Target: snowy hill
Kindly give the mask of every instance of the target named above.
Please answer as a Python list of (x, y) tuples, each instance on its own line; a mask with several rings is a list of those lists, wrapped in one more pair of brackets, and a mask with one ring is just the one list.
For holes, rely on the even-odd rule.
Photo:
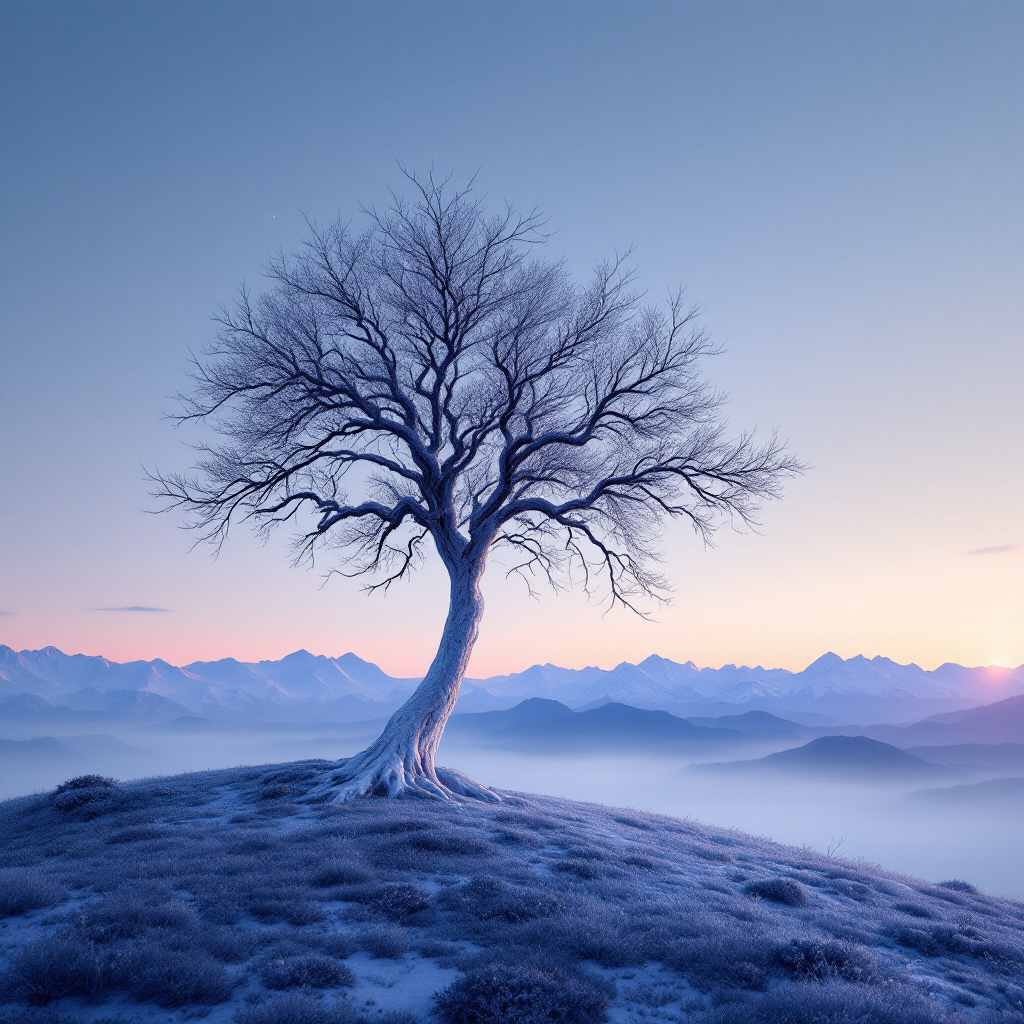
[[(521, 673), (465, 682), (458, 709), (465, 712), (507, 709), (532, 696), (556, 701), (574, 710), (589, 710), (612, 702), (689, 718), (735, 716), (759, 711), (806, 725), (882, 723), (894, 725), (970, 708), (1024, 692), (1024, 666), (1010, 670), (944, 665), (932, 672), (879, 657), (842, 659), (829, 652), (800, 672), (731, 665), (711, 669), (652, 656), (637, 665), (623, 663), (608, 671), (596, 667), (569, 669), (539, 664)], [(418, 680), (390, 677), (375, 665), (351, 653), (332, 658), (299, 651), (280, 660), (246, 663), (231, 659), (174, 666), (162, 660), (121, 664), (99, 657), (64, 654), (55, 648), (18, 652), (0, 644), (0, 702), (27, 693), (64, 708), (106, 711), (103, 695), (112, 691), (148, 693), (174, 703), (187, 713), (215, 719), (353, 721), (385, 716), (400, 706)]]
[(134, 1021), (144, 1024), (205, 1020), (209, 1024), (494, 1024), (499, 1022), (757, 1024), (1010, 1024), (1021, 1020), (1024, 949), (1021, 904), (981, 893), (969, 882), (953, 879), (933, 884), (873, 866), (679, 818), (504, 791), (498, 803), (363, 800), (342, 806), (308, 802), (306, 794), (329, 765), (321, 760), (181, 775), (120, 785), (93, 775), (43, 793), (0, 803), (0, 854), (5, 864), (0, 899), (5, 938), (0, 950), (0, 1019), (13, 1022)]

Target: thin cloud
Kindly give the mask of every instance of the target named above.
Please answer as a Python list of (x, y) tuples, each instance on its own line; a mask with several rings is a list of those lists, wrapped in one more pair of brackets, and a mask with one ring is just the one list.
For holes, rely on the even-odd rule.
[(1012, 544), (1008, 545), (1000, 545), (975, 549), (968, 552), (971, 555), (991, 555), (1015, 552), (1024, 550), (1024, 545), (1018, 544)]
[(4, 610), (0, 610), (0, 616), (12, 616), (16, 613), (9, 611)]
[(92, 609), (93, 611), (102, 612), (144, 613), (166, 613), (173, 610), (159, 607), (139, 606), (123, 606), (121, 607), (101, 607)]

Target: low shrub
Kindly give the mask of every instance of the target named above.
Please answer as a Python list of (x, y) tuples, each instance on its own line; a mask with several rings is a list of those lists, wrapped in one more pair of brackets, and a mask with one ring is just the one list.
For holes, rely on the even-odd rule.
[(824, 887), (824, 891), (849, 898), (861, 903), (869, 903), (873, 902), (875, 894), (872, 889), (860, 883), (843, 881), (838, 881)]
[(53, 1001), (69, 995), (96, 996), (103, 988), (103, 961), (93, 944), (73, 929), (63, 929), (46, 935), (23, 948), (13, 959), (10, 965), (7, 981), (8, 994), (36, 1006), (44, 1006)]
[(422, 852), (480, 856), (492, 853), (494, 848), (490, 843), (462, 831), (453, 830), (448, 832), (428, 831), (411, 833), (406, 844), (414, 850)]
[(289, 783), (273, 783), (264, 787), (260, 793), (260, 798), (264, 800), (269, 800), (282, 799), (296, 794), (296, 787)]
[(429, 864), (429, 870), (443, 870), (456, 872), (463, 869), (463, 858), (492, 855), (496, 849), (493, 845), (464, 832), (449, 832), (416, 830), (383, 837), (376, 843), (371, 858), (375, 865), (390, 870), (420, 870)]
[(445, 1024), (595, 1024), (604, 1020), (608, 993), (588, 978), (505, 964), (494, 964), (467, 973), (435, 997), (435, 1011)]
[(243, 833), (234, 837), (226, 849), (228, 853), (239, 856), (256, 853), (260, 853), (274, 849), (277, 845), (276, 837), (262, 830)]
[(1019, 969), (1024, 966), (1024, 945), (996, 941), (983, 937), (973, 928), (967, 925), (956, 926), (939, 924), (926, 928), (898, 928), (892, 934), (897, 943), (931, 957), (951, 956), (963, 956), (984, 961), (995, 967)]
[(593, 861), (572, 858), (558, 861), (553, 864), (553, 870), (574, 875), (578, 878), (589, 880), (597, 879), (601, 876), (602, 872), (598, 864)]
[(528, 832), (518, 829), (504, 828), (498, 830), (495, 837), (498, 842), (511, 846), (528, 847), (539, 847), (542, 843), (537, 837)]
[(978, 895), (978, 889), (970, 883), (961, 879), (952, 879), (937, 883), (939, 887), (958, 892), (974, 895)]
[(781, 968), (791, 975), (821, 979), (837, 977), (847, 981), (866, 982), (875, 980), (877, 973), (874, 962), (868, 954), (852, 944), (832, 940), (806, 939), (793, 941), (788, 945), (779, 947), (776, 953), (776, 959)]
[(620, 824), (626, 825), (639, 830), (648, 831), (654, 831), (656, 826), (641, 818), (635, 816), (622, 814), (614, 817), (613, 820)]
[(918, 891), (924, 896), (940, 900), (948, 904), (963, 908), (971, 908), (975, 901), (970, 898), (971, 894), (962, 892), (958, 889), (939, 885), (929, 885), (918, 887)]
[(98, 816), (107, 809), (105, 805), (109, 803), (117, 788), (117, 783), (112, 779), (97, 775), (84, 775), (69, 780), (57, 787), (51, 795), (51, 803), (58, 810), (65, 813), (82, 810), (81, 816), (86, 818)]
[(218, 926), (205, 925), (194, 937), (197, 944), (217, 960), (227, 963), (240, 963), (250, 958), (261, 945), (261, 937), (255, 930)]
[(927, 908), (918, 904), (899, 903), (894, 905), (893, 909), (906, 915), (921, 919), (930, 919), (934, 917), (933, 913)]
[(571, 859), (575, 859), (591, 861), (603, 861), (607, 859), (607, 854), (601, 850), (591, 846), (581, 846), (574, 845), (566, 847), (565, 853), (567, 857)]
[(800, 883), (792, 879), (777, 877), (748, 883), (745, 888), (746, 893), (777, 903), (788, 906), (804, 906), (807, 902), (806, 891)]
[(289, 993), (274, 997), (258, 1005), (245, 1007), (236, 1013), (234, 1017), (235, 1024), (356, 1024), (358, 1017), (352, 1009), (344, 1005), (333, 1007), (327, 1007), (319, 1000), (306, 994), (298, 993)]
[(716, 988), (763, 990), (776, 968), (772, 947), (766, 941), (758, 938), (748, 930), (740, 930), (738, 926), (729, 931), (723, 925), (722, 921), (697, 917), (692, 923), (695, 927), (692, 933), (678, 937), (669, 944), (662, 955), (663, 962), (683, 976), (693, 987), (706, 992)]
[(168, 837), (168, 829), (154, 824), (140, 824), (127, 827), (111, 834), (105, 841), (107, 845), (116, 845), (147, 841)]
[(417, 950), (423, 958), (433, 959), (448, 960), (456, 956), (462, 948), (457, 942), (445, 939), (428, 937), (418, 944)]
[(330, 957), (314, 953), (272, 958), (263, 962), (259, 970), (261, 981), (266, 988), (277, 990), (300, 987), (318, 988), (341, 987), (351, 987), (355, 982), (354, 976), (347, 966)]
[(416, 913), (429, 909), (434, 904), (430, 893), (411, 884), (380, 884), (368, 888), (356, 896), (357, 900), (391, 921), (400, 921)]
[(623, 866), (636, 869), (642, 871), (666, 871), (668, 867), (667, 863), (641, 854), (627, 854), (618, 858), (618, 863)]
[(257, 897), (249, 902), (249, 911), (256, 919), (266, 923), (284, 922), (297, 926), (312, 924), (322, 921), (326, 916), (321, 905), (312, 901), (300, 898), (273, 898)]
[(704, 846), (694, 846), (687, 848), (686, 852), (690, 853), (701, 859), (714, 862), (731, 863), (734, 861), (732, 854), (727, 850)]
[(375, 959), (399, 959), (409, 950), (409, 941), (404, 929), (396, 925), (380, 925), (364, 928), (359, 934), (359, 945)]
[(538, 814), (522, 811), (508, 810), (510, 811), (499, 811), (493, 815), (493, 821), (510, 825), (517, 828), (543, 831), (560, 829), (560, 824), (557, 820)]
[(647, 960), (644, 940), (644, 928), (635, 928), (625, 914), (617, 914), (602, 906), (598, 905), (545, 923), (548, 934), (548, 945), (571, 953), (573, 957), (583, 960), (591, 960), (607, 967), (637, 966)]
[(133, 944), (115, 958), (111, 968), (111, 980), (114, 987), (127, 989), (137, 1001), (152, 1001), (165, 1008), (175, 1008), (192, 1005), (214, 1005), (227, 1001), (231, 996), (231, 987), (223, 966), (202, 950), (194, 949), (187, 952), (171, 949), (157, 941), (145, 940)]
[(61, 902), (67, 897), (67, 892), (57, 881), (37, 869), (29, 868), (9, 868), (0, 870), (0, 918), (20, 915), (32, 910), (46, 908)]
[(536, 887), (528, 887), (507, 882), (499, 878), (481, 877), (447, 891), (441, 899), (446, 909), (481, 920), (499, 919), (514, 923), (548, 917), (562, 910), (566, 906), (565, 896)]
[(963, 1018), (951, 1016), (936, 1000), (929, 1000), (904, 986), (893, 984), (874, 986), (856, 985), (838, 980), (831, 980), (820, 985), (781, 983), (765, 995), (748, 1001), (726, 1003), (711, 1015), (711, 1024), (863, 1024), (950, 1024)]
[(391, 835), (398, 835), (413, 832), (432, 830), (433, 826), (430, 821), (421, 819), (406, 819), (380, 823), (375, 827), (371, 827), (370, 831)]
[(89, 904), (83, 909), (82, 919), (88, 937), (95, 942), (102, 943), (137, 937), (152, 928), (162, 928), (179, 931), (192, 931), (201, 926), (201, 921), (193, 909), (180, 901), (166, 899), (166, 892), (154, 886), (131, 884), (123, 887), (101, 901)]
[(343, 960), (348, 958), (357, 950), (358, 946), (351, 935), (335, 932), (330, 932), (326, 934), (321, 934), (309, 937), (311, 945), (315, 942), (316, 949), (337, 960)]
[(327, 888), (339, 885), (352, 885), (365, 883), (371, 879), (371, 872), (360, 865), (347, 862), (329, 862), (320, 866), (313, 874), (311, 880), (312, 884), (321, 888)]

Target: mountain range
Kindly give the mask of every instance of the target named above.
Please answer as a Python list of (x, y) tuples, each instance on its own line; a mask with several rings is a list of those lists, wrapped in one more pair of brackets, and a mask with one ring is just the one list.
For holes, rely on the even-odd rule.
[[(537, 665), (521, 673), (465, 681), (458, 705), (459, 712), (502, 710), (534, 697), (556, 701), (573, 710), (592, 710), (611, 703), (669, 712), (678, 718), (716, 718), (715, 728), (737, 727), (721, 718), (760, 712), (789, 720), (783, 727), (763, 720), (760, 727), (772, 729), (861, 723), (896, 725), (944, 713), (948, 715), (1024, 691), (1024, 665), (1014, 669), (970, 668), (948, 663), (932, 671), (880, 657), (843, 659), (829, 652), (800, 672), (730, 665), (715, 669), (653, 656), (636, 665), (623, 663), (611, 670)], [(299, 651), (280, 660), (250, 663), (229, 659), (176, 666), (162, 660), (117, 663), (102, 657), (65, 654), (55, 648), (19, 652), (0, 644), (0, 709), (5, 716), (56, 716), (159, 721), (192, 714), (216, 720), (289, 721), (354, 721), (385, 716), (395, 710), (413, 690), (419, 679), (393, 677), (352, 653), (330, 658)], [(926, 728), (917, 743), (933, 742)]]
[[(1024, 767), (1024, 699), (1023, 695), (951, 715), (938, 715), (904, 727), (882, 726), (809, 727), (758, 711), (716, 718), (682, 719), (663, 711), (640, 709), (612, 701), (595, 709), (575, 711), (555, 701), (533, 697), (508, 710), (452, 715), (445, 731), (445, 742), (552, 756), (634, 754), (707, 760), (709, 755), (742, 753), (742, 748), (757, 748), (768, 755), (754, 760), (728, 762), (728, 768), (814, 772), (820, 769), (835, 776), (880, 775), (895, 778), (914, 774), (910, 766), (926, 763), (940, 775), (948, 775), (948, 769), (1013, 770)], [(915, 746), (922, 732), (945, 741), (937, 746)]]

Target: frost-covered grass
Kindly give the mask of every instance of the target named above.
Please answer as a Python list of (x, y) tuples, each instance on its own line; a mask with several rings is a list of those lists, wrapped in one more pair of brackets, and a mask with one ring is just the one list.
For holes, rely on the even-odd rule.
[(0, 1021), (174, 1021), (195, 1018), (251, 1024), (355, 1024), (362, 1021), (535, 1024), (673, 1020), (778, 1024), (943, 1024), (1024, 1020), (1024, 906), (981, 894), (963, 881), (932, 885), (877, 869), (678, 819), (547, 798), (507, 794), (498, 805), (365, 801), (339, 807), (302, 801), (322, 762), (207, 772), (121, 785), (95, 777), (0, 805), (0, 950), (4, 975)]

